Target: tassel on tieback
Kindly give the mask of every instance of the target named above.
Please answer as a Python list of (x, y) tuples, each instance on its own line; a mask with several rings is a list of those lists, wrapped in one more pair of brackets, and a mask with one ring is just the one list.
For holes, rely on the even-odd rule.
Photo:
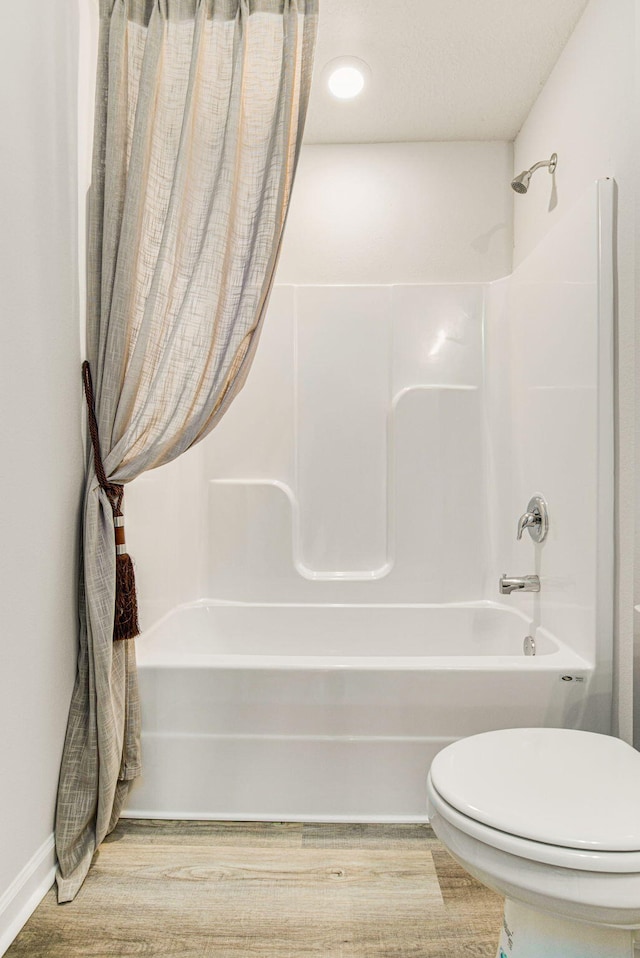
[(137, 597), (133, 564), (126, 547), (122, 505), (124, 494), (124, 485), (109, 482), (105, 473), (101, 456), (90, 364), (86, 360), (82, 367), (83, 382), (88, 411), (88, 421), (94, 456), (94, 465), (98, 482), (107, 495), (112, 508), (114, 522), (116, 562), (114, 621), (113, 640), (121, 640), (135, 638), (140, 632), (138, 620)]
[(116, 515), (114, 519), (116, 551), (116, 582), (113, 639), (120, 640), (135, 638), (140, 632), (138, 617), (137, 598), (135, 576), (132, 560), (126, 549), (124, 529), (124, 519), (123, 515)]

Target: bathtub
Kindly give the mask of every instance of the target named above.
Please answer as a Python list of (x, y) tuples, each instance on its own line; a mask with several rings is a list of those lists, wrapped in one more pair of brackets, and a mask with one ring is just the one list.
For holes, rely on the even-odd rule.
[[(489, 602), (441, 606), (261, 605), (201, 601), (176, 608), (137, 640), (143, 719), (144, 775), (134, 784), (125, 814), (134, 817), (288, 821), (420, 822), (426, 820), (426, 776), (431, 761), (440, 749), (460, 737), (492, 729), (519, 726), (580, 726), (592, 678), (593, 666), (512, 608)], [(536, 656), (524, 655), (523, 639), (534, 634)]]

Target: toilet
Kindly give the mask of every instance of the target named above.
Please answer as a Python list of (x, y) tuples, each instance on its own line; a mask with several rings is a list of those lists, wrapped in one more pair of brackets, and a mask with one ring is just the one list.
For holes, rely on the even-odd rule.
[(567, 729), (533, 728), (492, 731), (463, 739), (443, 749), (432, 762), (427, 784), (429, 818), (436, 835), (454, 857), (471, 875), (506, 898), (504, 921), (496, 958), (632, 958), (640, 924), (640, 754), (621, 740), (606, 735)]

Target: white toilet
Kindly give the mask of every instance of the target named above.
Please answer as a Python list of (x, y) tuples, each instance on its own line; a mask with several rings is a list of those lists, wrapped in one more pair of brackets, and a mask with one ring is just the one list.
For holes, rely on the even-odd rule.
[(453, 856), (472, 876), (506, 897), (505, 918), (496, 958), (631, 958), (640, 922), (640, 754), (619, 739), (589, 732), (544, 728), (499, 730), (472, 736), (446, 747), (433, 761), (428, 780), (428, 813), (434, 831)]

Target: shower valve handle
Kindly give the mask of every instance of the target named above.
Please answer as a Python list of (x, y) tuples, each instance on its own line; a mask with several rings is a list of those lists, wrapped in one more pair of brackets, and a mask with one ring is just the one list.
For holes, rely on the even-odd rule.
[(539, 543), (543, 542), (547, 535), (549, 527), (548, 509), (545, 499), (541, 496), (535, 496), (530, 499), (527, 507), (527, 511), (522, 515), (518, 521), (517, 532), (517, 539), (520, 540), (525, 529), (528, 529), (530, 535), (534, 542)]

